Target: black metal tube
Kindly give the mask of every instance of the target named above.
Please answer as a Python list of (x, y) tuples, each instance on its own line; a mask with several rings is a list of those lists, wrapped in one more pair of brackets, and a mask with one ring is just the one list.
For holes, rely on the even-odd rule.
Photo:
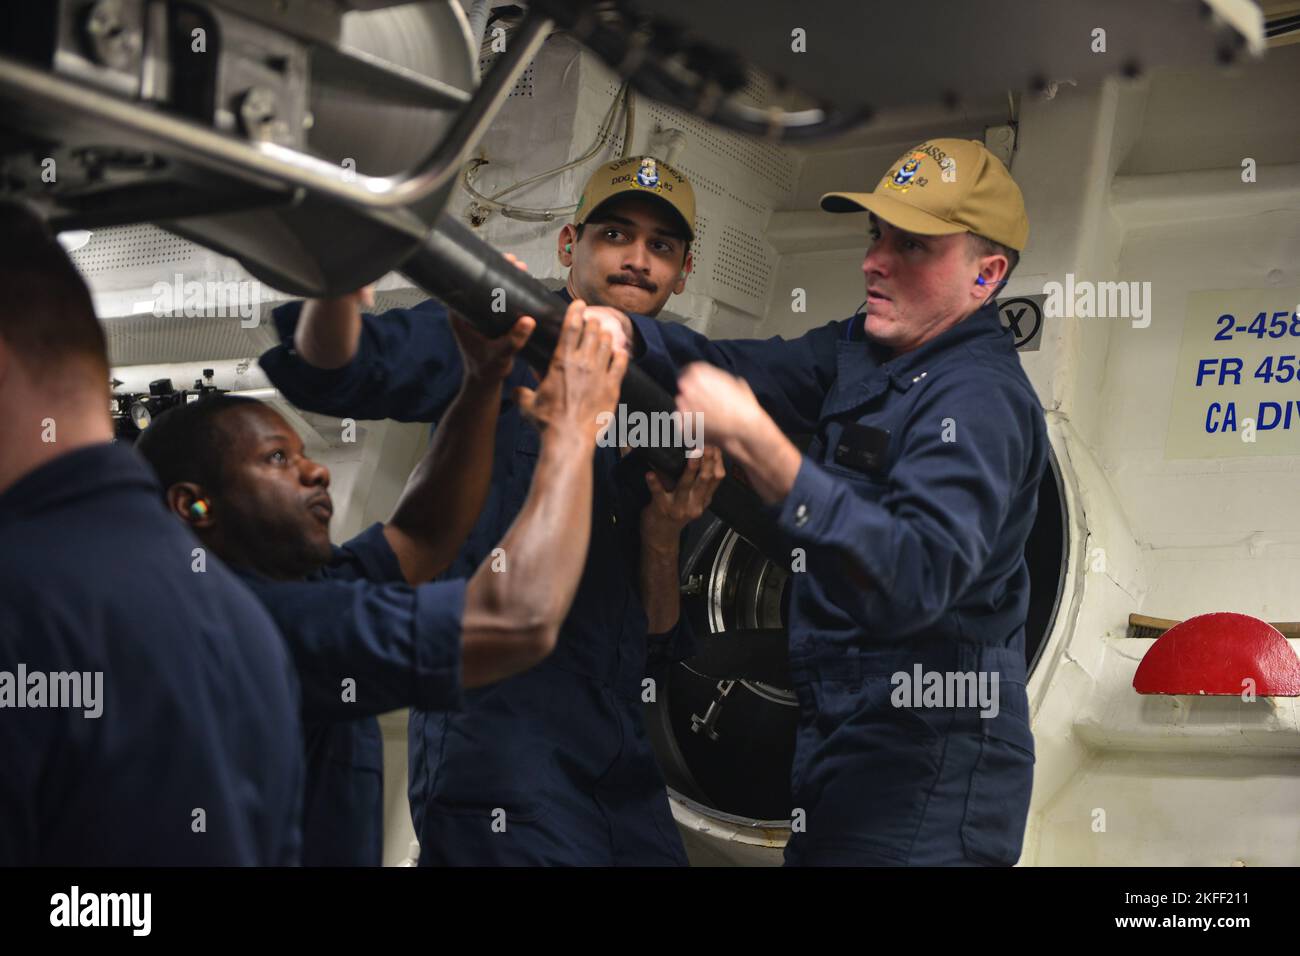
[[(520, 270), (458, 220), (444, 213), (421, 247), (400, 266), (400, 271), (416, 284), (465, 317), (488, 336), (504, 334), (520, 316), (531, 315), (538, 325), (522, 354), (543, 375), (556, 344), (566, 306), (564, 300), (547, 289), (540, 281)], [(790, 559), (790, 545), (765, 512), (763, 504), (753, 490), (730, 477), (725, 478), (715, 493), (710, 510), (773, 561), (785, 567)], [(654, 413), (675, 411), (674, 399), (641, 369), (631, 364), (624, 379), (620, 399), (630, 412)], [(685, 467), (685, 448), (648, 447), (640, 450), (656, 470), (674, 479)]]

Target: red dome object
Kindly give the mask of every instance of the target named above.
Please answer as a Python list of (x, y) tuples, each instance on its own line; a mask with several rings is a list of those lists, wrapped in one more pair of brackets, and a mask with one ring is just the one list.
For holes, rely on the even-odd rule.
[(1256, 697), (1300, 696), (1300, 660), (1283, 635), (1269, 624), (1251, 616), (1235, 613), (1211, 613), (1193, 617), (1172, 627), (1154, 642), (1138, 666), (1133, 683), (1134, 688), (1142, 694), (1242, 696), (1246, 678), (1254, 679), (1253, 691)]

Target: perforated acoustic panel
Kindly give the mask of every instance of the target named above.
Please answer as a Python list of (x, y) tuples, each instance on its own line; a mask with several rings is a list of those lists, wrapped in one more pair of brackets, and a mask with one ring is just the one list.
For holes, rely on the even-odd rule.
[[(509, 97), (526, 97), (530, 98), (534, 96), (534, 81), (535, 77), (534, 66), (529, 65), (508, 94)], [(485, 75), (500, 54), (491, 53), (485, 56), (481, 56), (478, 61), (480, 78)]]
[(213, 361), (255, 357), (277, 342), (270, 316), (270, 307), (264, 307), (256, 327), (243, 329), (240, 317), (179, 316), (143, 314), (119, 318), (103, 323), (108, 345), (110, 366), (121, 366)]
[[(199, 316), (138, 314), (122, 317), (103, 323), (112, 367), (253, 358), (279, 342), (272, 317), (272, 310), (281, 303), (277, 300), (259, 303), (252, 318), (246, 319), (236, 316), (204, 315)], [(377, 292), (373, 311), (377, 313), (396, 308), (410, 308), (429, 297), (421, 289), (407, 288)], [(246, 328), (244, 323), (257, 324)]]
[(794, 188), (797, 171), (796, 161), (781, 148), (758, 140), (725, 131), (691, 115), (656, 102), (642, 100), (652, 120), (664, 128), (680, 128), (688, 137), (690, 152), (703, 151), (725, 165), (746, 170), (771, 186), (776, 194), (787, 193)]
[(70, 255), (83, 277), (89, 277), (126, 270), (187, 262), (199, 246), (152, 225), (131, 225), (95, 231), (85, 246)]
[(90, 287), (101, 320), (147, 313), (213, 314), (227, 308), (226, 314), (247, 314), (250, 304), (283, 298), (282, 294), (254, 280), (238, 262), (151, 225), (131, 225), (93, 231), (87, 244), (70, 255)]
[(697, 162), (692, 169), (692, 163), (679, 161), (678, 166), (691, 182), (697, 194), (697, 201), (701, 192), (709, 194), (721, 203), (735, 203), (760, 217), (766, 217), (771, 209), (771, 200), (759, 193), (744, 194), (743, 187), (733, 188), (718, 180), (714, 179), (700, 171), (704, 167)]
[(709, 230), (709, 216), (699, 211), (697, 206), (695, 229), (695, 237), (692, 245), (693, 265), (695, 273), (702, 273), (709, 261), (703, 250), (711, 248), (711, 236)]
[(762, 237), (734, 224), (729, 223), (723, 226), (710, 272), (715, 282), (742, 297), (765, 305), (776, 260), (775, 254)]

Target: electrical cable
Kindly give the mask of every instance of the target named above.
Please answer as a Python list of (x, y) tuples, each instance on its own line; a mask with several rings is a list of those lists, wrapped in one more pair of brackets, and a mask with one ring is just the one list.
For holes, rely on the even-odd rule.
[(627, 158), (634, 133), (634, 105), (629, 82), (623, 81), (615, 95), (598, 129), (596, 137), (590, 149), (581, 156), (569, 162), (510, 185), (489, 196), (482, 194), (473, 184), (473, 176), (482, 166), (490, 164), (486, 159), (476, 159), (467, 164), (460, 178), (461, 185), (480, 206), (498, 211), (505, 216), (526, 221), (553, 221), (556, 217), (576, 212), (577, 204), (544, 209), (515, 206), (499, 201), (505, 196), (534, 183), (557, 175), (590, 160), (606, 145), (612, 133), (612, 126), (621, 101), (624, 105), (624, 134), (619, 159)]

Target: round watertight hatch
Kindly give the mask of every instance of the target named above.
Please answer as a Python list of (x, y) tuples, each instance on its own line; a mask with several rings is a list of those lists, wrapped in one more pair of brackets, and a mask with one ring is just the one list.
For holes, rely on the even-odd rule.
[[(798, 711), (796, 698), (789, 684), (786, 646), (791, 574), (786, 568), (774, 564), (712, 515), (706, 515), (689, 528), (681, 566), (682, 609), (706, 651), (696, 657), (672, 666), (647, 709), (647, 726), (672, 797), (701, 818), (711, 820), (719, 832), (756, 836), (750, 842), (772, 847), (772, 828), (788, 828), (791, 804), (790, 776)], [(1056, 617), (1066, 572), (1068, 521), (1059, 470), (1053, 455), (1039, 490), (1037, 515), (1025, 552), (1032, 582), (1025, 650), (1029, 674), (1033, 672)]]

